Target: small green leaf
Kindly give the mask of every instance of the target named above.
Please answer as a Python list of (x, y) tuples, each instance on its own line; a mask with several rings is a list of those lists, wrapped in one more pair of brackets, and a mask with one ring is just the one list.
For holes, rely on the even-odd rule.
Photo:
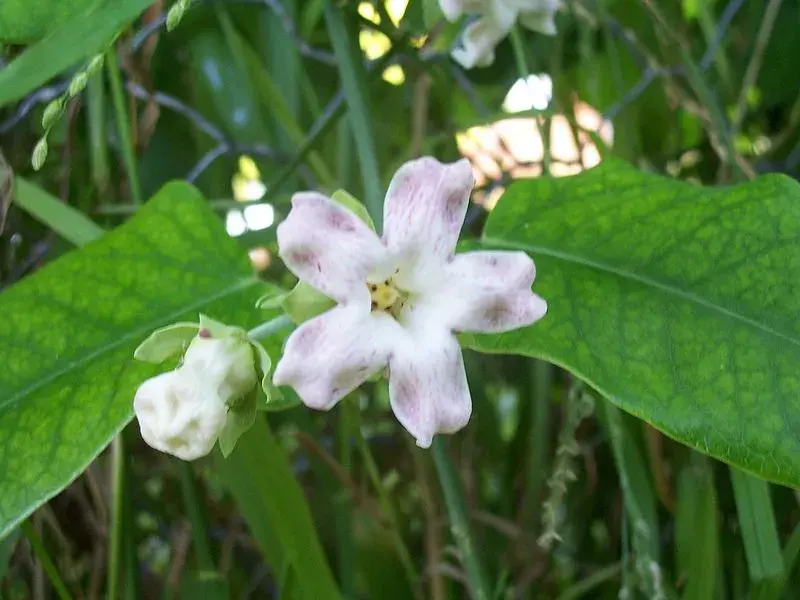
[(326, 311), (335, 306), (335, 302), (305, 282), (299, 281), (295, 287), (287, 294), (283, 297), (282, 306), (284, 310), (296, 324), (300, 324)]
[(533, 290), (548, 302), (548, 315), (530, 327), (496, 336), (463, 336), (464, 343), (478, 351), (522, 354), (546, 359), (573, 371), (621, 408), (649, 422), (669, 436), (704, 453), (779, 483), (800, 486), (800, 324), (797, 299), (800, 291), (800, 185), (783, 175), (770, 175), (742, 185), (710, 189), (639, 171), (617, 160), (606, 160), (600, 166), (572, 178), (539, 178), (513, 184), (489, 216), (483, 240), (486, 246), (527, 251), (535, 260), (538, 274)]
[(223, 456), (227, 458), (234, 449), (237, 442), (243, 433), (250, 429), (255, 421), (257, 409), (258, 397), (259, 393), (256, 387), (252, 393), (243, 398), (241, 402), (229, 409), (225, 425), (218, 439), (220, 450)]
[(134, 358), (141, 361), (159, 364), (179, 354), (183, 354), (192, 340), (198, 334), (199, 324), (186, 322), (173, 324), (155, 331), (137, 347), (134, 353)]
[(82, 246), (104, 235), (106, 231), (77, 210), (33, 184), (20, 177), (15, 177), (14, 182), (14, 197), (15, 205), (21, 208), (42, 223), (50, 227), (63, 238), (77, 246)]
[(361, 202), (349, 193), (347, 191), (339, 189), (334, 192), (331, 197), (333, 200), (351, 211), (364, 222), (375, 232), (375, 225), (366, 208)]
[(250, 342), (255, 350), (258, 369), (261, 376), (261, 387), (264, 394), (265, 401), (257, 406), (259, 410), (274, 412), (289, 409), (298, 405), (301, 401), (293, 394), (288, 394), (284, 395), (279, 389), (272, 384), (270, 374), (272, 363), (270, 356), (262, 344), (251, 339)]

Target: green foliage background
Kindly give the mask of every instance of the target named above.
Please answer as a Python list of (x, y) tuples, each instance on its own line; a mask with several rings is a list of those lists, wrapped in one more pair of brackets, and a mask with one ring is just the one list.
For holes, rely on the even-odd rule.
[[(300, 0), (152, 2), (148, 0), (0, 0), (0, 217), (0, 365), (0, 596), (11, 598), (563, 598), (791, 599), (797, 597), (800, 544), (800, 367), (800, 234), (800, 77), (797, 2), (724, 0), (570, 0), (558, 11), (556, 37), (517, 29), (499, 45), (491, 68), (463, 71), (447, 54), (465, 23), (444, 23), (435, 0), (410, 0), (401, 19), (389, 18), (397, 3)], [(280, 309), (258, 310), (255, 299), (295, 284), (276, 257), (275, 225), (231, 239), (224, 229), (226, 211), (242, 208), (231, 182), (243, 154), (253, 158), (278, 222), (286, 215), (293, 191), (346, 189), (362, 200), (379, 229), (385, 187), (399, 164), (424, 153), (449, 161), (460, 156), (455, 134), (508, 117), (501, 105), (514, 81), (531, 73), (549, 73), (554, 91), (547, 108), (521, 113), (545, 133), (566, 123), (578, 142), (592, 140), (604, 160), (599, 167), (565, 178), (557, 141), (530, 164), (512, 155), (510, 141), (497, 137), (491, 159), (504, 174), (476, 191), (463, 234), (464, 248), (521, 249), (535, 258), (538, 274), (534, 288), (551, 307), (543, 322), (500, 336), (462, 335), (475, 412), (469, 427), (421, 452), (391, 417), (384, 383), (371, 382), (329, 414), (311, 413), (302, 407), (262, 414), (229, 458), (214, 455), (190, 465), (158, 454), (142, 443), (130, 409), (134, 390), (156, 367), (132, 361), (133, 350), (153, 329), (203, 313), (246, 328), (278, 316)], [(578, 126), (578, 99), (614, 124), (612, 145)], [(289, 329), (277, 327), (265, 343), (274, 362)], [(42, 169), (31, 169), (31, 151), (44, 136), (49, 149)], [(268, 267), (256, 271), (246, 255), (255, 248), (271, 257)], [(381, 77), (387, 67), (402, 68), (404, 82), (395, 86)], [(519, 166), (538, 169), (544, 176), (510, 182)], [(60, 97), (57, 118), (42, 127), (46, 105)], [(174, 31), (164, 29), (169, 9), (185, 11)], [(506, 188), (495, 208), (477, 201)]]

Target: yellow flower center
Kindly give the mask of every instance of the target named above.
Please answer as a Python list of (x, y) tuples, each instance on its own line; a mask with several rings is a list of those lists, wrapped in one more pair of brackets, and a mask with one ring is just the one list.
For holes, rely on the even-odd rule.
[(394, 285), (391, 279), (387, 279), (386, 281), (378, 283), (368, 283), (371, 299), (371, 307), (373, 311), (379, 311), (388, 313), (396, 318), (402, 309), (406, 299), (405, 295)]

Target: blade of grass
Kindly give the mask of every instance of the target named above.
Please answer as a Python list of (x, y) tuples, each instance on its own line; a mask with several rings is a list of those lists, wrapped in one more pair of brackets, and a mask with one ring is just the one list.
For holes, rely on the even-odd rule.
[(138, 205), (142, 204), (142, 197), (135, 153), (132, 142), (128, 112), (124, 95), (121, 75), (117, 61), (116, 50), (112, 47), (107, 53), (105, 62), (108, 73), (121, 153), (128, 180), (132, 203)]
[[(289, 143), (285, 148), (294, 147), (302, 145), (304, 140), (304, 133), (296, 118), (290, 105), (282, 93), (281, 88), (274, 80), (268, 70), (264, 68), (257, 54), (238, 34), (232, 35), (227, 31), (226, 36), (231, 35), (228, 44), (239, 49), (243, 58), (243, 62), (252, 80), (255, 90), (261, 97), (262, 102), (270, 108), (270, 112), (276, 121), (280, 124), (282, 131)], [(336, 185), (333, 177), (325, 162), (318, 153), (308, 150), (308, 163), (322, 186), (328, 188), (333, 189)]]
[(580, 581), (572, 585), (558, 596), (558, 600), (577, 600), (585, 596), (603, 584), (618, 577), (621, 572), (621, 563), (616, 563), (603, 568), (596, 571), (591, 575)]
[(647, 469), (647, 460), (640, 440), (637, 435), (638, 430), (638, 420), (624, 413), (610, 402), (602, 399), (597, 402), (597, 414), (610, 439), (615, 463), (623, 492), (625, 509), (630, 520), (632, 541), (636, 564), (636, 570), (640, 577), (640, 582), (649, 597), (656, 598), (663, 594), (658, 576), (654, 573), (654, 568), (659, 568), (659, 528), (656, 498), (652, 478)]
[[(105, 104), (106, 100), (102, 70), (89, 77), (87, 88), (87, 103), (89, 138), (90, 166), (92, 180), (97, 189), (98, 196), (103, 197), (109, 185), (109, 170), (107, 148)], [(80, 207), (84, 212), (88, 212), (89, 205)], [(86, 198), (91, 198), (87, 194)]]
[(533, 536), (537, 536), (540, 520), (539, 511), (532, 508), (540, 506), (545, 478), (548, 468), (547, 464), (548, 454), (553, 378), (553, 366), (544, 361), (534, 360), (531, 366), (532, 372), (531, 396), (532, 407), (529, 428), (530, 433), (527, 452), (528, 456), (524, 502), (527, 508), (525, 512), (526, 530), (533, 532)]
[(33, 551), (40, 563), (51, 584), (61, 600), (71, 600), (71, 596), (66, 586), (60, 576), (41, 539), (37, 534), (29, 520), (22, 521), (21, 528)]
[(795, 527), (784, 547), (783, 554), (786, 581), (790, 581), (796, 564), (800, 555), (800, 522)]
[(715, 590), (719, 574), (719, 527), (717, 513), (717, 505), (714, 482), (709, 459), (693, 451), (690, 464), (683, 469), (678, 479), (678, 497), (675, 520), (676, 532), (676, 555), (680, 579), (687, 578), (687, 583), (682, 596), (683, 600), (704, 600), (715, 597)]
[(17, 542), (20, 536), (20, 529), (18, 528), (13, 530), (4, 538), (0, 542), (0, 580), (1, 582), (4, 578), (8, 569), (9, 563), (16, 547)]
[(286, 456), (264, 417), (260, 415), (252, 428), (241, 437), (233, 453), (225, 460), (217, 453), (217, 465), (220, 475), (235, 499), (241, 513), (248, 522), (257, 543), (275, 571), (281, 574), (291, 564), (299, 583), (298, 587), (307, 600), (329, 599), (334, 600), (341, 598), (317, 534), (309, 507), (302, 490), (293, 475)]
[(104, 47), (123, 25), (132, 21), (155, 0), (97, 0), (96, 2), (75, 13), (73, 17), (61, 25), (39, 42), (30, 47), (0, 72), (0, 107), (19, 99), (44, 84), (56, 75)]
[(15, 179), (15, 204), (27, 212), (39, 221), (49, 227), (64, 239), (79, 247), (103, 235), (104, 230), (83, 214), (35, 185), (18, 176)]
[(214, 572), (216, 569), (207, 537), (208, 527), (203, 512), (203, 507), (199, 497), (195, 481), (194, 472), (190, 464), (179, 460), (179, 475), (185, 510), (191, 526), (191, 537), (198, 566), (202, 571)]
[(352, 126), (362, 177), (364, 192), (364, 202), (379, 232), (382, 228), (382, 210), (383, 192), (371, 116), (371, 108), (366, 90), (367, 77), (362, 55), (355, 42), (357, 38), (356, 29), (349, 14), (336, 8), (331, 0), (325, 0), (325, 19), (335, 54), (340, 66), (341, 79), (348, 108), (348, 115)]
[(112, 442), (111, 451), (111, 478), (112, 484), (110, 522), (109, 530), (110, 536), (107, 569), (107, 600), (116, 600), (119, 596), (120, 575), (122, 570), (122, 544), (124, 513), (123, 505), (125, 492), (124, 487), (124, 452), (122, 436), (118, 434)]
[(480, 556), (479, 547), (475, 544), (470, 528), (466, 505), (458, 475), (450, 457), (447, 453), (445, 442), (441, 436), (437, 436), (433, 441), (431, 448), (436, 469), (444, 495), (446, 507), (450, 523), (450, 529), (459, 551), (459, 555), (467, 577), (472, 597), (476, 600), (489, 600), (491, 596), (491, 590), (484, 567), (484, 563)]
[[(122, 527), (123, 556), (124, 560), (123, 585), (123, 599), (128, 600), (138, 600), (142, 598), (139, 579), (138, 558), (137, 548), (133, 526), (135, 519), (131, 492), (132, 486), (132, 473), (130, 467), (130, 457), (123, 453), (122, 462), (123, 520)], [(122, 431), (118, 436), (121, 440)]]
[(768, 483), (733, 467), (728, 467), (733, 488), (739, 524), (743, 541), (751, 585), (751, 598), (777, 598), (784, 583), (784, 565)]
[(390, 528), (390, 534), (399, 560), (411, 589), (415, 588), (418, 578), (415, 566), (408, 549), (404, 542), (399, 520), (393, 504), (388, 495), (381, 479), (380, 472), (361, 428), (361, 418), (357, 401), (354, 399), (347, 403), (345, 408), (350, 414), (351, 430), (356, 437), (356, 441), (363, 463), (378, 499), (381, 511), (388, 521)]

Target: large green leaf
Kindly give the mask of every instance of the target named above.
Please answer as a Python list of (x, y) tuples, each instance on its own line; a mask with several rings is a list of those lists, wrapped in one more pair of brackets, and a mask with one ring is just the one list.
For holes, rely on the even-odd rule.
[(96, 241), (60, 259), (0, 294), (0, 425), (0, 536), (75, 478), (131, 418), (133, 395), (137, 385), (160, 368), (133, 359), (133, 350), (155, 329), (176, 321), (196, 321), (200, 311), (222, 321), (248, 327), (260, 320), (254, 303), (263, 289), (236, 242), (227, 237), (221, 223), (195, 189), (185, 183), (171, 183), (164, 187), (131, 221)]
[[(0, 107), (16, 100), (45, 83), (51, 78), (89, 56), (102, 51), (122, 27), (136, 18), (153, 0), (97, 0), (86, 7), (82, 2), (79, 10), (72, 8), (71, 19), (63, 23), (42, 40), (27, 49), (0, 72)], [(63, 4), (72, 6), (64, 0)]]
[(671, 437), (712, 456), (779, 483), (800, 486), (800, 218), (800, 187), (787, 177), (772, 175), (735, 187), (705, 188), (638, 171), (622, 162), (612, 161), (572, 178), (532, 180), (513, 184), (488, 219), (484, 241), (487, 246), (525, 250), (535, 258), (538, 274), (534, 289), (549, 302), (548, 316), (531, 327), (498, 336), (464, 336), (464, 342), (480, 351), (524, 354), (547, 359), (574, 372), (623, 409), (647, 421)]
[(0, 4), (0, 41), (7, 43), (25, 43), (39, 39), (67, 20), (71, 15), (96, 2), (96, 0), (72, 0), (68, 2), (63, 0), (3, 0)]

